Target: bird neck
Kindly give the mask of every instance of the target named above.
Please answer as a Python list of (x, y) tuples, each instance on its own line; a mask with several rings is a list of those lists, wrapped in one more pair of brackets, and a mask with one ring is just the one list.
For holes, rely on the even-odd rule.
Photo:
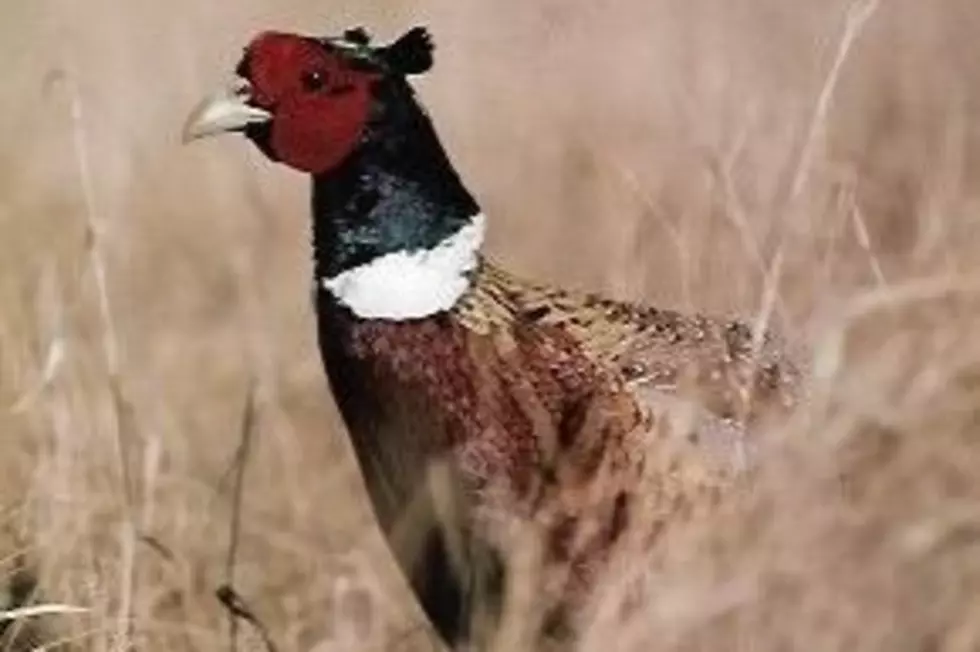
[(465, 290), (469, 272), (474, 268), (483, 238), (483, 218), (475, 200), (462, 183), (444, 151), (428, 116), (417, 102), (407, 84), (389, 84), (378, 91), (374, 115), (355, 151), (337, 167), (313, 178), (313, 240), (316, 283), (361, 317), (416, 318), (448, 309)]

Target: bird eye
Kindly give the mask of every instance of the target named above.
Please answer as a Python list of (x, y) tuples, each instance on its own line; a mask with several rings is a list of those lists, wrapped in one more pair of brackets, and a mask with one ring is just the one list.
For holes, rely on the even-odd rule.
[(302, 84), (305, 90), (312, 92), (318, 91), (324, 88), (326, 84), (326, 72), (318, 71), (305, 72), (302, 78)]
[(239, 76), (233, 80), (231, 88), (233, 94), (237, 97), (246, 99), (250, 97), (252, 93), (252, 83), (243, 77)]

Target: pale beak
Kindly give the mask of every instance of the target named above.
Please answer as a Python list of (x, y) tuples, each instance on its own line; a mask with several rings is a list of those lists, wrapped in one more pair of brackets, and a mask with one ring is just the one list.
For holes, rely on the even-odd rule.
[(227, 87), (206, 98), (192, 110), (185, 123), (182, 133), (182, 140), (185, 144), (195, 139), (232, 131), (239, 131), (251, 124), (262, 123), (271, 120), (272, 114), (263, 109), (253, 106), (248, 103), (251, 98), (251, 84), (243, 77), (237, 77)]

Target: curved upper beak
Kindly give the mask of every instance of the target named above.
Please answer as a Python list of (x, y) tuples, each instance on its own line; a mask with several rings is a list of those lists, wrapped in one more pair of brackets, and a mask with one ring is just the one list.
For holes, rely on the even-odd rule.
[(196, 139), (231, 131), (240, 131), (250, 124), (261, 123), (271, 120), (272, 114), (265, 110), (251, 105), (251, 86), (247, 79), (236, 77), (228, 86), (209, 96), (202, 101), (192, 110), (185, 123), (182, 132), (182, 142), (186, 143)]

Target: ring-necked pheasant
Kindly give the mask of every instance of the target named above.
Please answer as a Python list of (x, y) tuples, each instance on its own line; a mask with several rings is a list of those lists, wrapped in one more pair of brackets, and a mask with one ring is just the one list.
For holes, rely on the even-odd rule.
[[(230, 131), (240, 131), (271, 159), (312, 175), (313, 242), (319, 345), (331, 387), (350, 434), (378, 521), (425, 611), (446, 641), (471, 639), (476, 600), (491, 607), (511, 583), (500, 559), (523, 523), (541, 531), (542, 567), (558, 569), (543, 582), (542, 597), (553, 592), (558, 615), (577, 606), (630, 523), (641, 523), (652, 532), (723, 485), (736, 463), (743, 433), (762, 413), (792, 403), (800, 374), (771, 336), (754, 348), (752, 332), (743, 322), (682, 314), (529, 283), (512, 276), (480, 254), (486, 224), (478, 205), (456, 174), (406, 77), (428, 71), (434, 61), (428, 32), (416, 27), (389, 46), (373, 46), (364, 30), (356, 29), (332, 39), (268, 32), (253, 38), (237, 67), (235, 84), (195, 108), (185, 128), (185, 140)], [(692, 428), (670, 427), (671, 401), (689, 400), (697, 420)]]

